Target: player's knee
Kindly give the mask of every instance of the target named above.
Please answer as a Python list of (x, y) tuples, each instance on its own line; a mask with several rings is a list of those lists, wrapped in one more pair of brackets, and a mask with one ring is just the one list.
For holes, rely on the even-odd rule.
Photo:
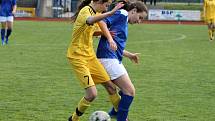
[(131, 92), (131, 96), (133, 96), (134, 98), (135, 94), (135, 88), (133, 88)]
[(135, 95), (135, 88), (133, 87), (129, 89), (129, 95), (134, 97)]
[(97, 94), (95, 93), (93, 94), (92, 94), (85, 96), (86, 100), (89, 100), (87, 101), (91, 102), (96, 98)]
[(128, 88), (123, 91), (123, 93), (127, 95), (132, 96), (134, 97), (135, 95), (135, 90), (134, 86), (132, 86)]
[(6, 27), (7, 23), (5, 22), (1, 22), (2, 27)]
[(87, 101), (92, 102), (97, 96), (97, 92), (96, 91), (92, 91), (92, 92), (86, 94), (85, 96), (86, 100), (89, 100)]
[(215, 22), (212, 26), (212, 29), (215, 29)]

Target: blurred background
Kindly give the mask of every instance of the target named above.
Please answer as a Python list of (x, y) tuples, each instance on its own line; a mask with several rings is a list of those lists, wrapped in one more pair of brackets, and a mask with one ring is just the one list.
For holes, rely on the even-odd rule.
[[(57, 18), (62, 18), (71, 17), (76, 11), (78, 4), (79, 6), (80, 0), (17, 0), (17, 4), (18, 8), (17, 12), (15, 16), (18, 17), (38, 17)], [(166, 20), (172, 19), (177, 20), (181, 18), (181, 20), (183, 20), (183, 16), (188, 14), (189, 15), (193, 13), (197, 12), (196, 16), (193, 17), (196, 19), (190, 19), (193, 20), (201, 20), (201, 16), (202, 6), (203, 0), (140, 0), (143, 2), (148, 6), (149, 10), (149, 15), (147, 19), (152, 20)], [(190, 11), (192, 12), (187, 12), (187, 10)], [(184, 10), (186, 10), (185, 13), (184, 14)], [(186, 18), (186, 16), (184, 20), (188, 19)], [(181, 13), (180, 9), (181, 10), (183, 11)], [(172, 15), (172, 16), (169, 15), (173, 14)], [(162, 14), (164, 15), (159, 15)], [(197, 17), (198, 19), (195, 18)]]

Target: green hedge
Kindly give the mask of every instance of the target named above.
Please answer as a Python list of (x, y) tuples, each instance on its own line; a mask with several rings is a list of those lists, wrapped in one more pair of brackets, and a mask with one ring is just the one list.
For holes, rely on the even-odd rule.
[(164, 9), (177, 10), (202, 10), (202, 5), (190, 5), (186, 4), (188, 5), (178, 4), (166, 4), (165, 6), (164, 4)]

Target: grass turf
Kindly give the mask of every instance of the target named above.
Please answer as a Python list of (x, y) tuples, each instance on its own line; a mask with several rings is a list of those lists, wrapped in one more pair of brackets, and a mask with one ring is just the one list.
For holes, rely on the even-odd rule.
[[(215, 120), (214, 108), (215, 102), (215, 74), (215, 42), (208, 42), (207, 27), (202, 25), (173, 25), (144, 24), (140, 25), (130, 25), (128, 41), (126, 49), (132, 52), (141, 52), (141, 61), (139, 65), (132, 64), (126, 57), (123, 61), (136, 88), (136, 96), (131, 108), (129, 116), (131, 121), (210, 121)], [(14, 30), (8, 45), (0, 47), (0, 121), (66, 121), (71, 112), (74, 111), (76, 105), (85, 92), (80, 88), (79, 83), (74, 76), (66, 58), (67, 47), (70, 42), (72, 25), (64, 22), (39, 22), (15, 21)], [(89, 116), (93, 111), (98, 110), (108, 111), (111, 106), (104, 88), (98, 85), (98, 97), (84, 115), (81, 121), (87, 121)]]

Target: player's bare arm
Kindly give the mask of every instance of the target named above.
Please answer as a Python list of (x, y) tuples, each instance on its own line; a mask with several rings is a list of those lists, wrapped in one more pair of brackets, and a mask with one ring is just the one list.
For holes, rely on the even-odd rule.
[(88, 17), (87, 19), (87, 23), (89, 24), (92, 24), (98, 22), (107, 17), (112, 15), (119, 9), (125, 5), (122, 3), (120, 3), (116, 5), (114, 9), (108, 12), (106, 12), (102, 14), (97, 15)]
[(117, 46), (112, 37), (110, 32), (107, 27), (106, 23), (103, 21), (99, 21), (98, 24), (103, 34), (107, 39), (109, 43), (112, 50), (116, 51), (117, 50)]
[(137, 64), (139, 63), (139, 54), (141, 53), (132, 53), (126, 50), (123, 51), (123, 56), (127, 57), (128, 58), (133, 62)]

